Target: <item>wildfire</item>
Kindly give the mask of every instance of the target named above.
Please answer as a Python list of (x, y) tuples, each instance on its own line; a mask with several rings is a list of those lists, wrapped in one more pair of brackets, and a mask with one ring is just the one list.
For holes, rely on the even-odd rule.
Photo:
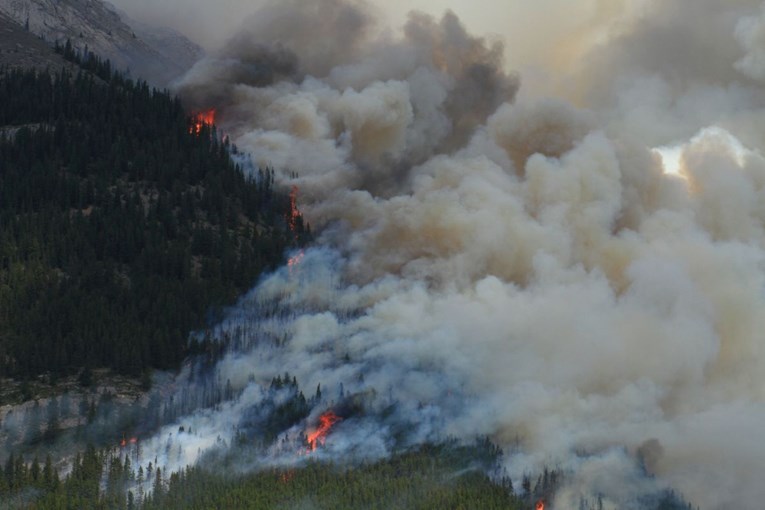
[(192, 122), (192, 126), (190, 130), (192, 134), (199, 134), (204, 126), (212, 126), (215, 121), (215, 109), (209, 109), (209, 110), (197, 113), (193, 115)]
[(545, 508), (545, 501), (540, 499), (536, 504), (535, 506), (535, 510), (544, 510)]
[(289, 268), (291, 268), (295, 267), (301, 263), (305, 256), (305, 252), (301, 250), (300, 252), (293, 256), (288, 259), (287, 264)]
[(137, 444), (138, 439), (136, 437), (132, 437), (128, 440), (123, 436), (122, 440), (120, 442), (120, 447), (124, 447), (128, 444), (134, 445)]
[(320, 416), (318, 427), (307, 435), (308, 448), (308, 452), (316, 450), (318, 445), (324, 445), (326, 438), (334, 424), (335, 424), (343, 419), (341, 418), (331, 411), (327, 411)]
[(291, 482), (295, 475), (295, 470), (288, 470), (280, 473), (279, 478), (280, 482), (285, 483), (285, 484)]
[(296, 234), (298, 217), (300, 217), (300, 213), (297, 207), (297, 199), (299, 190), (297, 186), (292, 186), (289, 196), (290, 204), (290, 210), (287, 218), (290, 230), (294, 234)]

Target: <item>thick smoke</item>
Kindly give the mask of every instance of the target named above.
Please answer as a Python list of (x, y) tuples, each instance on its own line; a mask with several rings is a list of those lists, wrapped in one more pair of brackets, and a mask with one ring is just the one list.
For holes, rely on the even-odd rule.
[(498, 106), (513, 99), (518, 86), (517, 78), (502, 71), (503, 45), (470, 36), (454, 14), (448, 13), (438, 20), (421, 13), (412, 13), (404, 29), (404, 37), (396, 40), (373, 29), (374, 17), (363, 4), (325, 0), (305, 6), (302, 2), (280, 2), (255, 14), (249, 28), (233, 38), (220, 54), (199, 62), (178, 85), (178, 90), (193, 107), (217, 106), (238, 144), (254, 153), (260, 165), (272, 165), (285, 172), (298, 171), (305, 181), (304, 192), (318, 195), (316, 202), (338, 188), (370, 190), (374, 195), (390, 195), (400, 190), (412, 167), (438, 152), (450, 152), (462, 146), (477, 128)]
[[(765, 327), (765, 161), (760, 153), (763, 137), (763, 11), (756, 2), (652, 1), (587, 48), (568, 96), (583, 98), (579, 106), (526, 93), (516, 102), (517, 78), (503, 70), (503, 46), (470, 35), (453, 12), (438, 18), (412, 13), (400, 37), (373, 30), (374, 17), (363, 5), (333, 0), (312, 2), (278, 2), (263, 11), (217, 55), (200, 62), (177, 86), (187, 101), (200, 108), (219, 107), (223, 129), (257, 164), (273, 166), (284, 181), (298, 186), (306, 216), (321, 231), (317, 246), (264, 281), (234, 309), (216, 334), (243, 339), (217, 366), (218, 378), (242, 394), (229, 403), (187, 418), (196, 435), (170, 463), (193, 462), (205, 447), (232, 440), (240, 415), (266, 398), (258, 388), (286, 369), (308, 389), (320, 384), (340, 403), (339, 389), (369, 401), (369, 413), (344, 419), (319, 455), (388, 455), (407, 427), (404, 443), (485, 434), (515, 451), (506, 464), (513, 476), (551, 464), (571, 474), (553, 507), (575, 508), (582, 496), (602, 494), (607, 508), (636, 508), (639, 496), (671, 485), (703, 509), (760, 508), (765, 492), (758, 478), (765, 468), (765, 446), (758, 438), (765, 425), (765, 357), (760, 336)], [(679, 168), (670, 168), (667, 150), (653, 151), (659, 145), (677, 150)], [(290, 456), (274, 450), (268, 463), (286, 462)], [(265, 316), (263, 311), (275, 306), (284, 313)]]

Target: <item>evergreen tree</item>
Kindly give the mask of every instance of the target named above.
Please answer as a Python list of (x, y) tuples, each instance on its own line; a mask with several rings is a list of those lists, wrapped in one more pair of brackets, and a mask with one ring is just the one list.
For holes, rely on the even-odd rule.
[(0, 137), (0, 376), (24, 380), (22, 399), (31, 399), (35, 390), (27, 380), (40, 374), (63, 375), (80, 373), (80, 382), (85, 388), (94, 383), (92, 369), (104, 367), (142, 379), (144, 388), (150, 386), (149, 369), (174, 369), (191, 351), (188, 333), (205, 327), (219, 312), (252, 286), (262, 272), (280, 265), (286, 248), (307, 241), (307, 231), (283, 219), (292, 208), (289, 195), (274, 188), (273, 170), (259, 172), (260, 177), (248, 177), (230, 157), (227, 144), (219, 141), (212, 125), (195, 130), (178, 99), (114, 72), (110, 64), (87, 52), (78, 55), (69, 41), (57, 50), (83, 69), (75, 74), (65, 69), (57, 73), (0, 69), (0, 126), (20, 126), (12, 137)]

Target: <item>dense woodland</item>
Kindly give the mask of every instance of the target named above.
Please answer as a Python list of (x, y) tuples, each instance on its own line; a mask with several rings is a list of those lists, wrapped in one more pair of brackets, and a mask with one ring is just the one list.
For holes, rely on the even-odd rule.
[[(154, 454), (146, 455), (141, 441), (124, 441), (141, 430), (130, 427), (134, 410), (116, 408), (107, 402), (59, 402), (26, 418), (25, 423), (4, 424), (7, 431), (26, 434), (5, 451), (13, 452), (0, 457), (0, 509), (180, 509), (272, 509), (277, 508), (356, 509), (474, 509), (533, 510), (539, 501), (553, 502), (559, 488), (566, 484), (566, 473), (555, 468), (513, 479), (501, 468), (505, 453), (484, 436), (468, 444), (453, 440), (403, 449), (386, 459), (361, 463), (319, 462), (306, 456), (308, 442), (284, 442), (286, 451), (293, 449), (294, 466), (278, 468), (257, 462), (267, 457), (271, 446), (282, 440), (278, 434), (304, 422), (310, 409), (325, 402), (320, 386), (307, 398), (292, 375), (286, 373), (271, 380), (267, 398), (233, 424), (238, 431), (232, 444), (208, 451), (202, 461), (179, 472), (168, 472), (162, 462), (187, 440), (193, 440), (195, 432), (181, 425), (175, 437)], [(692, 510), (691, 506), (671, 492), (647, 495), (631, 507), (649, 510)], [(334, 403), (334, 409), (352, 419), (354, 415), (368, 413), (358, 396), (349, 395)], [(173, 420), (174, 412), (156, 406), (157, 402), (138, 412), (144, 422)], [(603, 499), (597, 496), (580, 499), (578, 510), (603, 510)], [(88, 445), (62, 455), (62, 445), (78, 445), (84, 437), (102, 444), (100, 448)], [(81, 415), (77, 429), (55, 432), (59, 420), (72, 421), (77, 414)], [(48, 454), (56, 442), (58, 461)], [(159, 418), (170, 411), (167, 420)]]
[(265, 169), (247, 177), (231, 157), (231, 149), (210, 124), (197, 127), (178, 99), (111, 70), (110, 64), (90, 55), (82, 59), (68, 45), (57, 50), (81, 66), (79, 73), (0, 69), (0, 377), (27, 378), (46, 373), (54, 377), (105, 366), (123, 374), (136, 375), (149, 368), (172, 369), (188, 354), (188, 333), (215, 320), (217, 312), (251, 287), (263, 271), (277, 266), (289, 246), (303, 242), (310, 234), (299, 216), (295, 222), (288, 193), (274, 190), (273, 172)]
[[(530, 506), (525, 503), (543, 494), (541, 486), (533, 493), (515, 495), (509, 477), (493, 483), (476, 465), (495, 450), (486, 450), (484, 441), (468, 447), (449, 445), (429, 446), (376, 463), (352, 469), (311, 462), (299, 468), (267, 469), (252, 474), (224, 476), (199, 467), (168, 475), (152, 465), (136, 466), (131, 463), (130, 456), (120, 451), (97, 451), (91, 447), (75, 459), (73, 471), (62, 479), (48, 458), (26, 464), (18, 458), (10, 458), (5, 464), (4, 476), (0, 478), (0, 494), (5, 494), (10, 505), (26, 508), (192, 509), (247, 508), (256, 509), (289, 508), (307, 504), (312, 508), (356, 509), (431, 508), (521, 509)], [(545, 481), (552, 491), (552, 473), (544, 473)], [(13, 492), (12, 487), (26, 487), (26, 493)]]
[[(58, 473), (50, 458), (27, 461), (20, 457), (9, 457), (0, 471), (0, 500), (7, 503), (0, 508), (51, 509), (146, 509), (249, 509), (308, 508), (342, 510), (371, 509), (473, 509), (532, 510), (538, 501), (552, 501), (564, 475), (559, 472), (545, 469), (533, 482), (527, 475), (517, 488), (509, 477), (491, 478), (485, 472), (485, 463), (497, 461), (502, 452), (485, 439), (471, 445), (446, 444), (424, 446), (388, 459), (352, 468), (310, 461), (300, 467), (276, 469), (268, 468), (246, 475), (236, 474), (236, 468), (211, 470), (207, 467), (191, 467), (180, 473), (166, 473), (150, 463), (145, 466), (132, 464), (129, 452), (117, 449), (99, 451), (91, 447), (74, 459), (72, 470), (65, 477)], [(693, 508), (671, 492), (647, 497), (642, 508), (653, 510), (689, 510)], [(579, 510), (602, 510), (604, 506), (601, 498), (583, 499), (579, 503)]]

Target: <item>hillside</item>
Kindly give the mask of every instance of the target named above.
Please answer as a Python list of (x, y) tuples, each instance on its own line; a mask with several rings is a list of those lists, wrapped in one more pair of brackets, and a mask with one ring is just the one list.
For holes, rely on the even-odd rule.
[(201, 57), (202, 49), (181, 35), (167, 29), (156, 29), (127, 20), (111, 6), (99, 0), (0, 0), (0, 11), (34, 35), (40, 37), (50, 45), (71, 40), (74, 48), (82, 53), (87, 49), (112, 62), (116, 69), (129, 70), (132, 77), (144, 79), (157, 86), (164, 86), (187, 70)]
[[(83, 367), (107, 367), (124, 374), (137, 375), (150, 368), (174, 368), (187, 354), (188, 332), (205, 326), (223, 308), (252, 286), (260, 274), (281, 262), (285, 249), (303, 238), (302, 223), (286, 221), (296, 213), (287, 194), (274, 190), (272, 173), (262, 171), (248, 178), (230, 156), (228, 143), (219, 141), (214, 125), (197, 125), (182, 108), (178, 100), (111, 71), (109, 64), (92, 57), (80, 64), (90, 72), (6, 70), (0, 77), (0, 377), (26, 378), (47, 373), (57, 376), (76, 373)], [(70, 47), (65, 54), (76, 60)]]
[(0, 66), (7, 66), (19, 68), (31, 68), (44, 69), (48, 68), (57, 69), (64, 67), (75, 67), (58, 55), (51, 46), (27, 30), (21, 25), (0, 11)]

